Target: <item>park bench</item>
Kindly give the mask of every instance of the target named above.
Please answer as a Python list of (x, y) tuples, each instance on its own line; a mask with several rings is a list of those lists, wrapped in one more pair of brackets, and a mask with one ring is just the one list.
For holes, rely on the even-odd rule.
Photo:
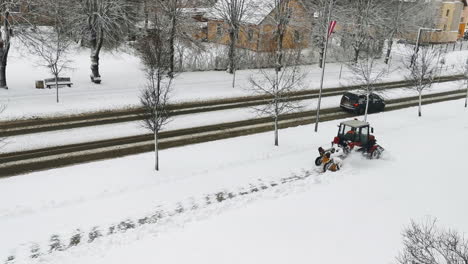
[[(66, 86), (71, 87), (72, 83), (73, 84), (70, 77), (58, 77), (57, 80), (58, 86)], [(44, 79), (44, 86), (48, 88), (50, 88), (56, 85), (56, 83), (55, 78), (47, 78), (49, 79)]]

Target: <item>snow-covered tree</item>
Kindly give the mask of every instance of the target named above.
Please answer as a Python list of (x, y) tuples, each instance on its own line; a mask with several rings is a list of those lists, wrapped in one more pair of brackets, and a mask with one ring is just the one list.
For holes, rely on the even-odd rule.
[(330, 20), (334, 20), (338, 19), (334, 16), (333, 9), (335, 8), (335, 4), (338, 0), (312, 0), (310, 1), (303, 1), (305, 7), (307, 11), (307, 14), (310, 20), (312, 45), (316, 46), (319, 50), (319, 67), (322, 67), (325, 49), (326, 40), (326, 36), (328, 29), (329, 24), (328, 17), (330, 13)]
[(269, 21), (266, 22), (273, 25), (275, 29), (273, 33), (273, 40), (275, 44), (274, 54), (275, 60), (275, 71), (280, 71), (283, 66), (288, 64), (285, 58), (285, 54), (284, 41), (293, 16), (293, 12), (294, 8), (292, 4), (292, 0), (270, 0), (270, 7), (272, 11), (272, 16), (269, 16)]
[(341, 7), (337, 13), (341, 27), (338, 33), (345, 49), (350, 50), (350, 61), (357, 62), (363, 52), (380, 52), (382, 46), (384, 41), (383, 30), (384, 23), (382, 17), (383, 10), (387, 7), (386, 0), (343, 0), (339, 2)]
[(138, 51), (140, 57), (143, 63), (146, 75), (147, 83), (139, 98), (145, 111), (144, 120), (144, 126), (154, 134), (155, 160), (155, 170), (159, 171), (159, 132), (168, 121), (167, 105), (169, 100), (169, 96), (172, 84), (173, 77), (169, 75), (171, 58), (169, 53), (170, 45), (166, 40), (166, 36), (165, 32), (158, 29), (149, 30), (147, 35), (139, 40)]
[(431, 87), (434, 79), (436, 75), (438, 67), (437, 63), (437, 59), (439, 55), (437, 49), (432, 49), (426, 46), (421, 46), (417, 53), (411, 52), (408, 53), (403, 63), (408, 68), (408, 72), (406, 78), (411, 84), (410, 90), (411, 89), (415, 90), (418, 93), (419, 99), (418, 116), (422, 116), (421, 110), (422, 102), (422, 93)]
[(464, 61), (458, 64), (460, 71), (463, 75), (464, 79), (466, 96), (465, 97), (465, 102), (464, 107), (467, 108), (468, 106), (468, 56)]
[(368, 110), (370, 98), (370, 95), (375, 92), (375, 85), (380, 82), (387, 72), (387, 68), (383, 67), (378, 68), (378, 64), (377, 59), (370, 55), (366, 55), (366, 57), (360, 60), (356, 63), (351, 63), (347, 64), (348, 67), (353, 74), (353, 81), (366, 96), (366, 105), (364, 113), (364, 121), (367, 121)]
[[(11, 47), (11, 42), (13, 35), (20, 36), (25, 33), (24, 28), (32, 27), (31, 26), (33, 22), (34, 14), (31, 10), (22, 10), (23, 12), (17, 12), (21, 10), (21, 4), (26, 2), (25, 1), (17, 0), (0, 0), (0, 88), (8, 89), (6, 74), (7, 65), (9, 52)], [(12, 16), (13, 11), (17, 11), (13, 14)]]
[(233, 74), (232, 86), (235, 87), (235, 75), (237, 67), (237, 56), (236, 52), (237, 48), (236, 45), (238, 40), (240, 29), (244, 22), (245, 17), (248, 6), (248, 0), (219, 0), (214, 7), (215, 16), (220, 17), (228, 26), (229, 46), (228, 57), (229, 61), (228, 72)]
[(297, 90), (301, 87), (305, 74), (299, 69), (297, 65), (283, 67), (281, 70), (276, 69), (261, 69), (258, 74), (252, 75), (249, 79), (251, 85), (249, 89), (252, 93), (260, 95), (266, 95), (271, 97), (264, 106), (253, 107), (254, 111), (263, 116), (271, 117), (274, 125), (274, 138), (275, 146), (278, 146), (279, 142), (278, 135), (279, 123), (281, 115), (292, 112), (301, 108), (301, 107), (296, 101), (289, 100), (293, 92)]
[(386, 7), (382, 9), (382, 27), (385, 37), (387, 40), (387, 48), (384, 62), (387, 64), (390, 58), (394, 40), (396, 38), (408, 36), (417, 32), (419, 27), (433, 28), (436, 20), (434, 19), (437, 15), (436, 13), (438, 10), (435, 1), (412, 1), (388, 0)]
[[(198, 43), (190, 34), (191, 32), (195, 32), (199, 30), (196, 26), (193, 19), (190, 14), (184, 11), (185, 8), (190, 6), (188, 2), (184, 0), (154, 0), (146, 4), (146, 8), (148, 9), (148, 17), (157, 16), (160, 24), (164, 22), (167, 28), (167, 40), (169, 43), (169, 50), (170, 62), (168, 74), (171, 76), (175, 76), (175, 72), (182, 70), (181, 63), (184, 55), (181, 49), (190, 48), (198, 48)], [(176, 67), (176, 56), (178, 54), (179, 63), (179, 67)], [(175, 54), (177, 50), (179, 53)], [(151, 28), (150, 24), (149, 28)]]
[(135, 0), (78, 0), (70, 2), (74, 4), (74, 14), (66, 19), (75, 29), (74, 33), (77, 39), (84, 41), (84, 45), (89, 47), (91, 51), (91, 81), (98, 84), (101, 83), (101, 76), (99, 70), (100, 53), (103, 48), (110, 49), (114, 49), (120, 46), (124, 40), (128, 38), (131, 33), (137, 19), (136, 11), (137, 7)]
[(466, 109), (468, 106), (468, 58), (465, 63), (465, 69), (464, 73), (466, 89), (465, 106)]
[(437, 222), (435, 218), (428, 217), (421, 224), (411, 220), (411, 224), (403, 230), (403, 248), (396, 260), (398, 264), (412, 264), (416, 263), (435, 264), (448, 264), (459, 263), (468, 264), (468, 239), (462, 234), (453, 229), (447, 230), (437, 227)]
[(51, 27), (38, 27), (30, 31), (27, 36), (23, 38), (31, 53), (39, 57), (40, 59), (40, 65), (48, 68), (50, 72), (55, 79), (56, 93), (56, 102), (59, 103), (59, 88), (58, 79), (63, 70), (67, 68), (71, 62), (69, 54), (70, 49), (74, 43), (71, 37), (71, 29), (65, 20), (70, 14), (70, 3), (66, 0), (37, 0), (38, 8), (45, 18), (51, 23)]

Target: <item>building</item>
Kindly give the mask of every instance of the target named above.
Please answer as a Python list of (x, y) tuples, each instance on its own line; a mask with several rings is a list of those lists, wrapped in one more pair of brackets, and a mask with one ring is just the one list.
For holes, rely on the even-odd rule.
[(463, 37), (468, 25), (468, 5), (467, 0), (464, 0), (462, 1), (463, 5), (463, 9), (460, 21), (459, 28), (459, 33), (458, 37), (461, 38)]
[[(273, 6), (274, 1), (256, 0), (251, 0), (240, 29), (236, 46), (240, 48), (263, 52), (269, 52), (275, 50), (277, 44), (275, 36), (275, 6)], [(306, 24), (306, 10), (300, 1), (294, 0), (290, 0), (289, 3), (291, 10), (290, 22), (288, 24), (283, 42), (283, 48), (288, 49), (304, 48), (308, 46), (310, 35), (310, 31)], [(204, 30), (204, 34), (206, 41), (226, 45), (230, 44), (229, 31), (229, 26), (219, 13), (220, 7), (216, 5), (222, 4), (222, 1), (218, 1), (203, 17), (200, 21), (206, 23)]]
[(436, 0), (433, 2), (437, 5), (437, 10), (435, 19), (434, 28), (440, 30), (440, 32), (425, 33), (427, 34), (421, 39), (425, 42), (436, 43), (443, 43), (454, 42), (463, 36), (466, 26), (468, 16), (467, 4), (466, 0)]

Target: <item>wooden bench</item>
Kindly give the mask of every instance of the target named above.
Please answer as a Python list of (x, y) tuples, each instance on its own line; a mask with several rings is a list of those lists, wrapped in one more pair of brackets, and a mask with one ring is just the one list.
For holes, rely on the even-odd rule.
[[(73, 84), (70, 77), (58, 77), (57, 80), (58, 86), (66, 86), (71, 87), (72, 83)], [(56, 81), (55, 78), (47, 78), (49, 79), (44, 79), (44, 83), (45, 87), (49, 88), (50, 89), (51, 87), (56, 85)]]

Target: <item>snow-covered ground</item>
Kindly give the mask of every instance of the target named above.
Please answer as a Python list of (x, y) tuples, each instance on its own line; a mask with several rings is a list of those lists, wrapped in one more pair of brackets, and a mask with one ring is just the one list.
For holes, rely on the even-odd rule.
[[(64, 72), (62, 76), (70, 76), (74, 85), (70, 88), (60, 88), (60, 103), (55, 103), (55, 89), (34, 89), (35, 81), (51, 77), (47, 69), (38, 65), (38, 59), (24, 52), (17, 52), (22, 49), (20, 43), (13, 43), (10, 53), (7, 71), (7, 78), (9, 90), (0, 90), (0, 104), (6, 105), (6, 109), (0, 116), (0, 120), (67, 114), (131, 107), (139, 104), (140, 89), (145, 85), (145, 80), (139, 59), (131, 54), (119, 52), (103, 52), (100, 62), (100, 67), (103, 83), (99, 85), (91, 83), (89, 76), (90, 70), (89, 51), (85, 49), (77, 49), (72, 57), (71, 71)], [(174, 83), (174, 89), (171, 97), (173, 102), (200, 100), (224, 97), (241, 96), (250, 94), (248, 90), (249, 85), (248, 78), (253, 74), (258, 74), (256, 70), (242, 70), (237, 72), (237, 80), (235, 89), (231, 87), (231, 75), (221, 71), (193, 72), (180, 73)], [(350, 84), (351, 72), (344, 66), (341, 80), (339, 77), (341, 68), (341, 63), (329, 63), (326, 70), (325, 87), (336, 87)], [(400, 80), (404, 78), (403, 70), (399, 69), (401, 65), (402, 56), (409, 47), (402, 45), (396, 45), (389, 75), (385, 77), (383, 81)], [(317, 65), (302, 67), (308, 74), (304, 84), (304, 89), (318, 88), (321, 70)], [(458, 68), (452, 69), (452, 65), (459, 64), (467, 55), (467, 51), (455, 51), (448, 54), (446, 60), (446, 65), (450, 66), (448, 70), (443, 69), (442, 74), (452, 74), (458, 72)]]
[[(423, 106), (423, 118), (418, 118), (416, 108), (412, 108), (368, 116), (378, 141), (387, 150), (382, 160), (367, 160), (355, 155), (345, 160), (343, 169), (336, 173), (319, 173), (313, 164), (319, 146), (327, 146), (335, 134), (337, 121), (320, 123), (319, 133), (315, 134), (312, 125), (280, 130), (280, 147), (274, 147), (272, 132), (165, 150), (161, 152), (161, 172), (155, 173), (152, 169), (153, 157), (151, 153), (34, 173), (0, 180), (0, 262), (10, 256), (16, 256), (16, 263), (153, 263), (392, 263), (401, 245), (400, 231), (412, 219), (419, 220), (428, 215), (437, 217), (442, 225), (468, 233), (468, 214), (463, 206), (468, 203), (466, 169), (468, 121), (468, 113), (461, 100)], [(197, 204), (197, 209), (166, 216), (164, 221), (132, 228), (125, 232), (101, 237), (87, 244), (89, 232), (95, 227), (105, 235), (109, 227), (126, 220), (134, 222), (158, 211), (168, 211), (179, 207), (190, 208)], [(206, 205), (205, 197), (220, 192), (233, 193), (271, 183), (294, 175), (305, 178), (218, 203), (213, 199), (211, 205)], [(49, 252), (49, 238), (56, 233), (66, 245), (77, 228), (86, 235), (80, 244), (61, 252)], [(30, 248), (35, 242), (39, 246), (40, 258), (29, 260)]]

